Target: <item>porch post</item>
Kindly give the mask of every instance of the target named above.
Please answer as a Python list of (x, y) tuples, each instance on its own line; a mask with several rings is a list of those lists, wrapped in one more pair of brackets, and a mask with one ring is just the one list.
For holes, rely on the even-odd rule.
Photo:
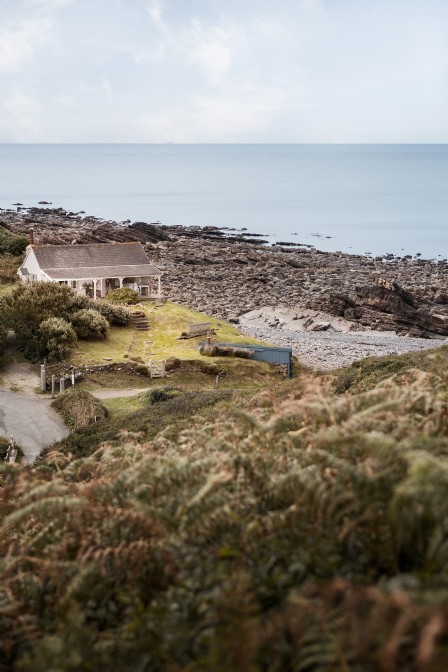
[(96, 300), (97, 296), (96, 291), (97, 293), (97, 289), (96, 285), (97, 281), (96, 277), (93, 281), (93, 299)]
[(160, 298), (161, 294), (161, 276), (158, 276), (158, 298)]
[(124, 287), (123, 286), (123, 277), (121, 277), (119, 278), (120, 288)]

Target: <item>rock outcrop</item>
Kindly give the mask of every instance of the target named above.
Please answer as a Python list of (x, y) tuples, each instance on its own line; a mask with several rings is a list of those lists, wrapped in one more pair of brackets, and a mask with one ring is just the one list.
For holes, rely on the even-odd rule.
[(239, 315), (265, 305), (307, 308), (341, 316), (359, 326), (379, 330), (393, 330), (401, 334), (430, 338), (440, 338), (448, 335), (448, 267), (447, 262), (389, 255), (373, 258), (336, 252), (328, 254), (301, 244), (265, 246), (259, 237), (214, 227), (170, 227), (154, 224), (106, 221), (59, 209), (32, 208), (0, 212), (0, 224), (25, 236), (33, 228), (35, 243), (72, 243), (140, 241), (145, 245), (151, 261), (164, 271), (163, 292), (168, 298), (210, 315), (237, 322)]

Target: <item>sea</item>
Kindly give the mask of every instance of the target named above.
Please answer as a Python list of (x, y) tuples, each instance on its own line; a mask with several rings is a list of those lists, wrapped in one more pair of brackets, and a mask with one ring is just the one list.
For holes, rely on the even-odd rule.
[(28, 207), (46, 201), (57, 207), (115, 221), (142, 221), (167, 225), (226, 227), (230, 236), (238, 232), (257, 234), (270, 245), (287, 242), (328, 251), (338, 251), (367, 255), (417, 255), (423, 258), (440, 260), (448, 257), (448, 145), (226, 144), (167, 144), (0, 144), (0, 208), (9, 209), (19, 202)]

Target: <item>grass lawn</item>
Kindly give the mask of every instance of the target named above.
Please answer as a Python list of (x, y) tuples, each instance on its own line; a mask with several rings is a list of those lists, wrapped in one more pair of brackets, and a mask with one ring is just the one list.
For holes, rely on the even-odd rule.
[(161, 305), (156, 302), (147, 302), (142, 305), (150, 326), (150, 330), (146, 332), (139, 332), (130, 327), (112, 328), (109, 337), (104, 340), (78, 341), (77, 346), (71, 357), (71, 364), (96, 364), (103, 363), (107, 358), (113, 361), (125, 361), (127, 357), (141, 357), (146, 363), (149, 359), (160, 360), (173, 356), (182, 360), (191, 359), (210, 359), (201, 357), (196, 347), (200, 340), (205, 340), (204, 336), (192, 339), (182, 340), (177, 340), (182, 331), (187, 331), (189, 324), (201, 322), (211, 322), (217, 333), (214, 339), (219, 341), (241, 343), (260, 343), (262, 342), (239, 334), (236, 328), (220, 320), (215, 320), (203, 314), (195, 312), (184, 306), (169, 302)]
[[(249, 337), (241, 336), (236, 328), (220, 320), (216, 320), (183, 306), (169, 302), (162, 305), (156, 302), (147, 302), (142, 306), (150, 325), (150, 330), (146, 332), (139, 332), (130, 327), (112, 328), (109, 337), (102, 341), (78, 341), (70, 360), (73, 365), (100, 364), (107, 361), (124, 362), (131, 358), (140, 357), (146, 364), (150, 359), (158, 360), (174, 357), (184, 361), (192, 361), (191, 365), (186, 364), (181, 369), (170, 372), (167, 378), (151, 380), (147, 377), (121, 372), (113, 372), (89, 374), (81, 385), (83, 389), (91, 391), (101, 389), (124, 389), (145, 387), (170, 386), (193, 390), (204, 390), (214, 388), (216, 376), (199, 371), (194, 361), (216, 362), (226, 371), (226, 375), (220, 378), (219, 389), (255, 389), (278, 383), (282, 379), (277, 371), (267, 364), (239, 358), (220, 357), (211, 359), (200, 355), (197, 348), (199, 342), (204, 340), (204, 336), (192, 339), (178, 340), (182, 331), (187, 331), (189, 323), (210, 322), (216, 331), (215, 340), (248, 344), (261, 342)], [(112, 414), (120, 413), (125, 414), (129, 405), (138, 401), (131, 402), (126, 397), (105, 402)]]
[(107, 409), (111, 418), (116, 418), (125, 417), (129, 414), (137, 411), (147, 405), (147, 402), (142, 394), (130, 397), (124, 397), (102, 400), (100, 401)]

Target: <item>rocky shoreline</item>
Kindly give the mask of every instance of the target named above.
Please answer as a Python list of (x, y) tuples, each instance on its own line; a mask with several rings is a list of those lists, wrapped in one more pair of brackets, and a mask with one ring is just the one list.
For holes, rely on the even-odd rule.
[(367, 328), (353, 329), (353, 323), (321, 312), (306, 310), (295, 310), (268, 306), (258, 310), (254, 310), (240, 317), (239, 329), (243, 334), (271, 342), (276, 345), (292, 347), (293, 353), (304, 366), (321, 371), (329, 371), (350, 365), (354, 362), (372, 356), (396, 355), (430, 349), (446, 343), (448, 341), (399, 336), (392, 332), (373, 331)]
[[(390, 332), (413, 339), (445, 339), (448, 335), (448, 265), (445, 261), (424, 260), (418, 257), (387, 255), (373, 258), (339, 252), (323, 252), (305, 245), (278, 244), (267, 247), (260, 238), (229, 229), (171, 226), (155, 224), (108, 221), (61, 209), (37, 208), (0, 211), (0, 224), (18, 234), (29, 235), (32, 229), (35, 242), (45, 244), (140, 241), (145, 247), (151, 261), (163, 271), (163, 293), (167, 298), (213, 316), (237, 323), (242, 322), (241, 328), (250, 329), (242, 315), (265, 306), (273, 306), (285, 309), (318, 311), (347, 323), (347, 332), (365, 331)], [(267, 338), (273, 340), (272, 330), (277, 342), (286, 337), (286, 331), (297, 332), (296, 328), (279, 331), (276, 324), (264, 326)], [(318, 341), (316, 331), (323, 332), (325, 328), (315, 327), (313, 336), (300, 337), (308, 344)], [(380, 346), (369, 343), (369, 352), (382, 353)], [(342, 340), (350, 344), (356, 336), (349, 333)], [(426, 347), (436, 347), (440, 341), (429, 341)], [(330, 340), (320, 333), (322, 344)]]

